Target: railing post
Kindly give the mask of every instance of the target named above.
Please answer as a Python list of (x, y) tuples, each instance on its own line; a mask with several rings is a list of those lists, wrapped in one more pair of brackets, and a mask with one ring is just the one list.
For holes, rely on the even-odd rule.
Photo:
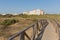
[(33, 29), (33, 39), (31, 40), (35, 40), (36, 32), (36, 24), (34, 24)]
[(39, 27), (39, 22), (37, 21), (36, 33), (38, 37)]
[(34, 40), (35, 36), (35, 32), (34, 27), (33, 25), (33, 34), (32, 38), (33, 36), (32, 40)]
[(25, 36), (24, 38), (25, 34), (24, 36), (25, 32), (22, 32), (20, 36), (20, 40), (25, 40)]

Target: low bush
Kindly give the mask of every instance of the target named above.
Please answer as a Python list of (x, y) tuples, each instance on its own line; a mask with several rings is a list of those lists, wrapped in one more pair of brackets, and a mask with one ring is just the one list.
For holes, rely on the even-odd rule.
[(19, 21), (15, 19), (7, 19), (2, 22), (0, 24), (3, 25), (7, 26), (15, 23)]

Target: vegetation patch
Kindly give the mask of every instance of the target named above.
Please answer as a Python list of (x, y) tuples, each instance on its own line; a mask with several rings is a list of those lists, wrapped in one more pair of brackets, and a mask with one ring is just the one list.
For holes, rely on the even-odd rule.
[(18, 20), (14, 19), (7, 19), (3, 21), (0, 23), (0, 25), (4, 25), (7, 26), (18, 22)]

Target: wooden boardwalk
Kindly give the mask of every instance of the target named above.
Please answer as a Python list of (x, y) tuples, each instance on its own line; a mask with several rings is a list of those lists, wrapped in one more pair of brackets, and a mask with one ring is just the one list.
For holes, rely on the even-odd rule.
[(39, 20), (28, 27), (23, 30), (19, 32), (14, 34), (10, 37), (9, 38), (8, 40), (60, 40), (59, 37), (60, 36), (59, 33), (58, 23), (56, 23), (56, 20), (51, 21), (46, 19), (41, 19)]

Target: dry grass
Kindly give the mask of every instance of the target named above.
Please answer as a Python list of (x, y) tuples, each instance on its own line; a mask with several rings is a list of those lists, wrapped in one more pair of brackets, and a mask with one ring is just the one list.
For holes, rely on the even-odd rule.
[(16, 19), (20, 21), (16, 23), (8, 26), (5, 30), (1, 29), (5, 26), (4, 25), (0, 25), (0, 40), (5, 40), (11, 35), (15, 33), (20, 31), (21, 30), (22, 30), (34, 22), (41, 18), (53, 19), (57, 19), (56, 18), (60, 20), (60, 16), (58, 14), (57, 18), (56, 15), (43, 15), (39, 16), (33, 15), (35, 16), (31, 15), (33, 16), (25, 16), (27, 17), (23, 16), (24, 17), (20, 16), (17, 16), (9, 18), (11, 17), (0, 17), (0, 22), (4, 21), (6, 19)]
[(1, 22), (5, 20), (6, 19), (16, 19), (20, 21), (16, 23), (8, 26), (6, 29), (3, 29), (4, 25), (0, 25), (0, 30), (3, 30), (1, 31), (0, 32), (0, 37), (1, 39), (0, 40), (5, 40), (6, 39), (11, 35), (20, 31), (21, 30), (25, 29), (24, 28), (32, 23), (33, 23), (34, 19), (28, 18), (24, 19), (26, 18), (22, 18), (16, 17), (18, 18), (15, 17), (13, 18), (1, 18), (0, 21)]

